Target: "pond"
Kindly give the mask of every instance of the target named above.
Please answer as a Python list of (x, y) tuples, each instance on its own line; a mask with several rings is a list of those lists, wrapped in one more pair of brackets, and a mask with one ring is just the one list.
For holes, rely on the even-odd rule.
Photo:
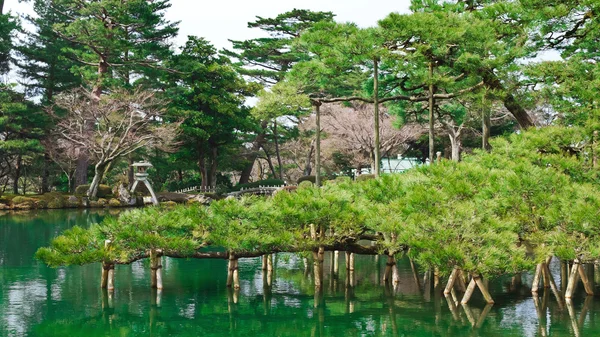
[[(105, 210), (57, 210), (0, 214), (0, 336), (120, 336), (448, 336), (591, 336), (600, 334), (600, 305), (580, 289), (571, 307), (561, 309), (553, 297), (542, 291), (535, 302), (530, 293), (531, 276), (524, 274), (522, 287), (509, 276), (490, 281), (490, 290), (497, 304), (487, 307), (478, 292), (468, 306), (455, 309), (440, 291), (432, 291), (423, 272), (414, 273), (406, 257), (398, 261), (400, 282), (396, 290), (387, 288), (381, 282), (386, 259), (372, 256), (357, 256), (355, 276), (348, 286), (344, 264), (344, 254), (340, 254), (340, 269), (336, 278), (332, 272), (332, 254), (326, 254), (324, 297), (316, 305), (310, 270), (305, 271), (303, 258), (297, 255), (279, 254), (275, 257), (274, 281), (270, 290), (264, 288), (260, 258), (239, 260), (241, 289), (236, 293), (226, 287), (227, 262), (223, 260), (164, 259), (163, 266), (164, 291), (150, 290), (150, 271), (147, 261), (140, 261), (128, 266), (116, 266), (116, 291), (110, 295), (99, 287), (100, 264), (53, 269), (33, 259), (34, 252), (62, 231), (75, 225), (86, 227), (110, 214)], [(555, 261), (550, 265), (555, 279), (560, 282), (559, 264)]]

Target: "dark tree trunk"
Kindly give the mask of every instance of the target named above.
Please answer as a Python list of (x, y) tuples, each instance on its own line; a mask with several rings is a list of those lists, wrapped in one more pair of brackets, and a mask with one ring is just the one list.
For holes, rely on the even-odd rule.
[(128, 157), (128, 175), (127, 173), (128, 181), (128, 190), (132, 190), (131, 189), (133, 186), (135, 180), (134, 177), (134, 167), (132, 166), (134, 163), (133, 157), (131, 155), (129, 156)]
[(311, 143), (310, 149), (308, 153), (306, 162), (305, 167), (303, 172), (304, 176), (310, 176), (312, 172), (312, 159), (315, 148), (315, 141), (314, 139)]
[(433, 165), (434, 161), (435, 152), (434, 143), (434, 136), (435, 138), (434, 129), (435, 122), (434, 119), (434, 97), (433, 74), (433, 63), (429, 63), (429, 77), (430, 81), (429, 88), (429, 157), (430, 165)]
[(277, 122), (278, 121), (274, 120), (273, 125), (273, 132), (275, 145), (276, 155), (278, 163), (278, 165), (279, 179), (283, 180), (283, 167), (280, 153), (278, 136), (277, 127)]
[(49, 180), (50, 176), (50, 168), (52, 164), (52, 162), (50, 157), (46, 152), (44, 155), (44, 166), (42, 176), (41, 187), (40, 191), (42, 194), (50, 192), (50, 184)]
[(250, 151), (250, 155), (248, 157), (248, 163), (242, 170), (240, 175), (239, 184), (244, 184), (249, 183), (252, 172), (257, 158), (260, 150), (263, 145), (264, 141), (266, 137), (266, 133), (265, 130), (267, 126), (267, 122), (263, 121), (261, 124), (262, 131), (258, 134), (252, 144), (252, 147)]
[(88, 159), (87, 155), (82, 152), (77, 159), (76, 167), (75, 186), (78, 186), (87, 184), (88, 180)]
[(0, 15), (4, 14), (3, 13), (4, 2), (5, 2), (4, 0), (0, 0)]
[(218, 154), (218, 149), (216, 146), (211, 149), (211, 154), (210, 179), (209, 183), (210, 183), (209, 187), (216, 188), (216, 181), (218, 162), (217, 158)]
[(198, 164), (201, 175), (202, 180), (201, 183), (201, 187), (204, 188), (208, 187), (208, 176), (207, 172), (206, 165), (205, 151), (201, 148), (198, 149), (199, 153), (199, 157)]
[(17, 195), (18, 193), (19, 195), (19, 187), (18, 183), (20, 178), (21, 173), (22, 159), (21, 155), (18, 155), (16, 160), (14, 173), (13, 178), (13, 194)]
[(272, 159), (267, 149), (263, 145), (263, 149), (266, 156), (267, 162), (272, 173), (273, 177), (277, 178), (277, 174), (275, 168), (273, 164)]
[[(526, 129), (535, 126), (535, 125), (531, 117), (527, 112), (517, 101), (513, 94), (506, 92), (506, 93), (503, 99), (503, 103), (507, 110), (514, 116), (521, 128)], [(494, 90), (506, 91), (502, 83), (493, 72), (492, 70), (488, 69), (483, 71), (483, 79), (486, 86), (491, 89)]]
[(483, 150), (487, 151), (491, 151), (491, 146), (489, 142), (489, 141), (491, 134), (491, 123), (490, 112), (485, 105), (483, 109), (482, 120), (482, 146)]

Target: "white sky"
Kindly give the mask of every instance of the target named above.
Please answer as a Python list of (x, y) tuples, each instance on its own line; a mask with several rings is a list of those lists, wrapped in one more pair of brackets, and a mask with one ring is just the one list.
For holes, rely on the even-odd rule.
[[(372, 26), (392, 12), (407, 12), (411, 0), (305, 0), (301, 1), (271, 0), (256, 0), (252, 1), (236, 0), (225, 1), (221, 0), (206, 1), (202, 0), (171, 0), (172, 6), (167, 13), (168, 20), (180, 21), (180, 35), (176, 41), (177, 45), (182, 45), (190, 34), (203, 37), (210, 41), (219, 49), (231, 47), (227, 39), (243, 40), (262, 36), (259, 29), (251, 29), (247, 27), (247, 23), (255, 20), (255, 16), (272, 17), (295, 8), (308, 9), (315, 11), (330, 11), (336, 14), (336, 21), (345, 22), (350, 21), (364, 27)], [(15, 13), (32, 13), (32, 3), (20, 3), (16, 0), (5, 0), (5, 11), (11, 11)]]

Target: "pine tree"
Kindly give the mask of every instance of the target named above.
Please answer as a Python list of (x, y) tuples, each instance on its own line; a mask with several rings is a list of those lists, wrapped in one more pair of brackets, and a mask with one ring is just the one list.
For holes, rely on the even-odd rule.
[[(162, 69), (161, 61), (170, 52), (170, 39), (176, 36), (178, 31), (177, 24), (165, 20), (165, 10), (170, 7), (169, 0), (146, 1), (142, 0), (123, 1), (119, 0), (101, 0), (97, 1), (87, 0), (74, 2), (70, 0), (55, 0), (51, 7), (69, 20), (53, 25), (54, 29), (64, 40), (79, 47), (66, 49), (80, 65), (72, 68), (74, 72), (82, 74), (85, 81), (91, 84), (93, 95), (98, 98), (111, 86), (129, 86), (133, 78), (156, 77), (155, 71)], [(87, 184), (87, 159), (83, 154), (77, 164), (76, 185)]]
[(19, 69), (18, 73), (22, 80), (21, 84), (27, 89), (27, 93), (32, 96), (42, 95), (44, 102), (52, 102), (55, 95), (81, 85), (81, 76), (74, 74), (71, 70), (75, 63), (64, 50), (68, 48), (76, 48), (78, 47), (60, 38), (53, 29), (53, 25), (66, 21), (67, 17), (52, 9), (51, 2), (44, 0), (35, 0), (33, 5), (37, 17), (27, 16), (26, 20), (35, 27), (35, 32), (28, 33), (26, 38), (16, 47), (17, 55), (16, 65)]
[(215, 187), (219, 155), (225, 145), (234, 143), (238, 140), (240, 133), (249, 131), (252, 124), (248, 108), (243, 105), (246, 97), (252, 95), (256, 92), (256, 86), (247, 83), (236, 71), (227, 57), (218, 55), (216, 49), (204, 39), (191, 36), (179, 55), (174, 55), (169, 66), (179, 71), (169, 76), (172, 85), (168, 95), (172, 103), (172, 115), (185, 119), (182, 128), (183, 151), (194, 156), (193, 160), (197, 163), (202, 176), (202, 186), (207, 187)]
[[(323, 21), (333, 22), (334, 14), (330, 12), (317, 12), (301, 9), (295, 9), (278, 15), (274, 18), (257, 17), (256, 21), (248, 23), (248, 28), (258, 28), (269, 34), (269, 37), (241, 41), (237, 40), (230, 40), (233, 45), (233, 50), (223, 50), (225, 55), (237, 60), (236, 64), (240, 73), (265, 86), (273, 86), (283, 79), (286, 73), (296, 63), (307, 58), (304, 53), (293, 50), (292, 45), (294, 40), (298, 38), (301, 34), (316, 23)], [(268, 126), (272, 123), (272, 137), (275, 141), (275, 150), (279, 165), (279, 175), (282, 175), (282, 164), (279, 149), (277, 117), (278, 112), (271, 112), (275, 117), (261, 121), (258, 134), (252, 142), (252, 150), (248, 158), (248, 162), (240, 177), (240, 183), (247, 183), (260, 148), (265, 148), (265, 143), (268, 138)]]
[(4, 74), (8, 72), (9, 68), (10, 58), (10, 53), (12, 49), (13, 45), (12, 41), (14, 32), (17, 28), (17, 24), (15, 20), (11, 15), (2, 15), (2, 7), (3, 3), (0, 3), (0, 74)]

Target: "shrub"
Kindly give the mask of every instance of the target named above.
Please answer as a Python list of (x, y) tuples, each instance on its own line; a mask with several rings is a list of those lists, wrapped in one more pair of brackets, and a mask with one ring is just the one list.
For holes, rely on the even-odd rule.
[(243, 188), (246, 189), (253, 188), (257, 188), (260, 186), (280, 186), (285, 184), (284, 180), (278, 179), (264, 179), (266, 180), (261, 180), (259, 181), (246, 184), (240, 184), (236, 185), (233, 189), (233, 191), (239, 191)]
[(306, 188), (314, 186), (314, 185), (315, 184), (310, 181), (306, 180), (301, 182), (300, 182), (298, 186), (298, 188)]
[[(100, 184), (98, 188), (97, 197), (100, 198), (104, 198), (110, 195), (111, 195), (112, 191), (111, 187), (107, 185), (104, 185)], [(85, 185), (81, 185), (76, 188), (75, 193), (77, 195), (85, 195), (87, 192), (90, 186), (91, 185), (87, 184)]]
[(304, 176), (300, 178), (297, 180), (297, 184), (300, 185), (302, 182), (307, 181), (312, 182), (310, 183), (315, 184), (316, 182), (316, 177), (311, 175), (312, 176)]
[(375, 179), (377, 177), (373, 174), (363, 174), (356, 177), (356, 181), (359, 182), (369, 180)]

